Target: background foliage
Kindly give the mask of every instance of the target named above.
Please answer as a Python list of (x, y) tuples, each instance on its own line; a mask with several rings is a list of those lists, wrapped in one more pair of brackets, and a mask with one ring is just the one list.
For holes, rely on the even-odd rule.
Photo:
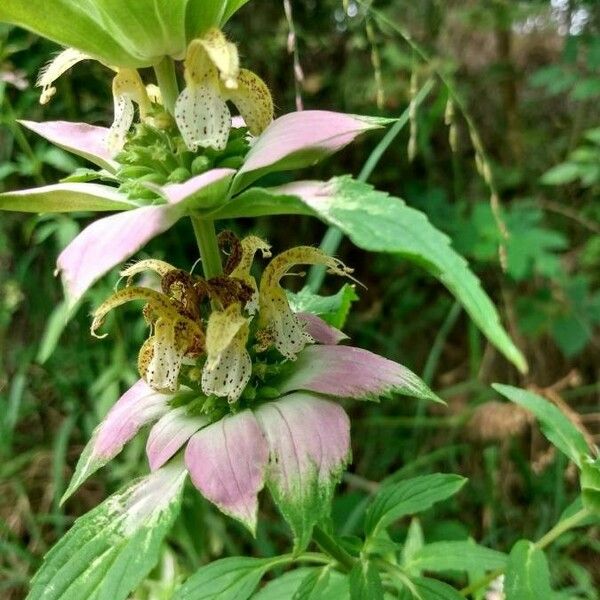
[[(269, 82), (280, 114), (294, 109), (300, 94), (305, 107), (398, 117), (434, 72), (453, 80), (485, 147), (500, 196), (502, 219), (510, 236), (505, 240), (490, 202), (490, 190), (476, 168), (472, 130), (461, 111), (447, 112), (448, 91), (439, 81), (383, 157), (370, 182), (426, 212), (433, 223), (447, 233), (481, 278), (530, 364), (530, 374), (523, 378), (488, 345), (439, 283), (396, 257), (367, 255), (344, 242), (338, 253), (364, 283), (346, 328), (356, 343), (408, 365), (432, 384), (450, 406), (429, 408), (405, 400), (379, 407), (352, 405), (354, 464), (334, 505), (333, 518), (341, 532), (352, 536), (363, 523), (366, 497), (390, 474), (422, 475), (437, 470), (460, 473), (471, 479), (459, 497), (425, 514), (421, 526), (427, 541), (474, 539), (499, 550), (507, 550), (520, 538), (536, 539), (554, 523), (576, 494), (576, 477), (563, 458), (550, 449), (526, 412), (501, 402), (488, 386), (493, 380), (533, 387), (557, 404), (566, 403), (593, 437), (599, 433), (600, 286), (600, 5), (582, 0), (478, 1), (382, 0), (373, 5), (425, 47), (432, 60), (422, 61), (396, 31), (381, 25), (353, 0), (295, 0), (292, 4), (301, 74), (287, 48), (289, 23), (279, 2), (251, 4), (242, 10), (229, 29), (249, 65)], [(52, 276), (56, 255), (87, 222), (87, 217), (2, 215), (0, 233), (0, 596), (20, 599), (43, 554), (78, 516), (145, 469), (143, 442), (130, 445), (116, 464), (92, 479), (64, 508), (58, 504), (75, 462), (93, 428), (127, 385), (135, 381), (135, 349), (143, 339), (144, 323), (124, 324), (134, 313), (120, 313), (109, 344), (89, 338), (89, 314), (116, 282), (116, 275), (97, 285), (65, 329), (60, 283)], [(57, 98), (47, 107), (38, 106), (33, 76), (57, 48), (20, 30), (0, 28), (0, 187), (12, 189), (53, 181), (74, 169), (74, 158), (23, 131), (15, 120), (62, 118), (107, 124), (111, 105), (108, 72), (94, 63), (84, 64), (59, 81)], [(269, 555), (289, 549), (289, 538), (269, 506), (263, 511), (257, 541), (212, 511), (196, 493), (189, 493), (158, 570), (136, 595), (140, 598), (166, 598), (180, 575), (194, 571), (203, 561), (233, 554)], [(600, 577), (598, 530), (585, 537), (569, 532), (550, 553), (553, 581), (586, 598), (596, 598)], [(266, 236), (277, 250), (300, 243), (318, 244), (326, 229), (310, 219), (291, 217), (235, 224)], [(145, 250), (184, 268), (197, 260), (192, 233), (184, 222)], [(358, 173), (381, 135), (376, 132), (327, 163), (315, 175)], [(408, 522), (395, 531), (402, 538)]]

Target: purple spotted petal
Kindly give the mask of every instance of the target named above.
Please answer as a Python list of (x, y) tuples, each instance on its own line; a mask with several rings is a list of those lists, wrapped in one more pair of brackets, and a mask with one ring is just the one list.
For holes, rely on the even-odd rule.
[(97, 220), (81, 232), (61, 253), (57, 262), (58, 271), (62, 273), (66, 293), (70, 306), (74, 305), (95, 281), (115, 266), (124, 262), (154, 237), (170, 228), (182, 214), (169, 205), (144, 207), (113, 215)]
[(57, 146), (84, 158), (102, 168), (115, 172), (118, 167), (118, 163), (114, 161), (108, 149), (106, 141), (109, 129), (82, 123), (60, 121), (36, 122), (21, 119), (20, 123)]
[(352, 398), (362, 400), (374, 400), (395, 393), (436, 401), (440, 401), (434, 393), (411, 371), (397, 363), (365, 350), (346, 346), (308, 346), (299, 355), (290, 375), (283, 380), (277, 388), (283, 393), (299, 390), (306, 390), (343, 398)]
[(133, 438), (141, 427), (159, 418), (168, 411), (168, 403), (172, 396), (159, 393), (148, 386), (143, 380), (140, 380), (126, 392), (119, 399), (96, 429), (81, 455), (77, 465), (76, 470), (62, 501), (66, 500), (88, 477), (111, 460), (121, 451), (125, 444)]
[(317, 343), (327, 345), (334, 345), (338, 344), (342, 341), (349, 339), (347, 335), (338, 329), (332, 326), (316, 315), (309, 313), (296, 313), (296, 317), (305, 325), (305, 330)]
[(187, 414), (187, 407), (183, 406), (169, 411), (155, 424), (150, 432), (147, 443), (146, 450), (151, 470), (158, 469), (171, 459), (188, 440), (194, 434), (209, 423), (208, 418), (200, 416), (192, 417)]
[(176, 204), (185, 203), (185, 208), (190, 209), (209, 208), (216, 202), (222, 199), (226, 192), (230, 182), (236, 170), (225, 168), (214, 169), (192, 178), (184, 183), (166, 185), (162, 190), (167, 199), (170, 204)]
[(223, 512), (242, 522), (251, 532), (255, 532), (258, 503), (257, 495), (264, 485), (265, 470), (268, 459), (268, 447), (252, 411), (246, 410), (233, 416), (228, 416), (196, 433), (189, 442), (185, 454), (185, 461), (193, 483), (202, 494)]
[(309, 110), (287, 114), (277, 119), (261, 134), (248, 154), (235, 182), (236, 191), (242, 189), (266, 172), (297, 169), (314, 164), (328, 155), (338, 151), (351, 142), (360, 134), (368, 130), (379, 127), (387, 121), (383, 120), (328, 111)]
[(313, 525), (329, 513), (333, 491), (350, 457), (350, 422), (345, 412), (338, 404), (304, 393), (293, 393), (275, 402), (263, 405), (256, 412), (256, 416), (269, 444), (270, 458), (267, 473), (267, 484), (282, 513), (292, 528), (296, 542), (296, 550), (303, 549), (309, 542)]

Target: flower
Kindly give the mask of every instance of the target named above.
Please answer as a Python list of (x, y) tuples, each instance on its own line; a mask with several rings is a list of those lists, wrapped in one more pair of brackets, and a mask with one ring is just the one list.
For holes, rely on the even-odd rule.
[[(348, 276), (349, 268), (315, 248), (297, 246), (271, 259), (257, 287), (249, 271), (257, 249), (268, 255), (268, 245), (254, 236), (240, 242), (228, 231), (220, 236), (221, 247), (228, 246), (229, 257), (222, 276), (205, 281), (159, 261), (141, 261), (121, 273), (128, 278), (127, 286), (108, 299), (95, 313), (93, 331), (110, 308), (134, 298), (148, 301), (144, 314), (154, 327), (142, 350), (151, 342), (154, 363), (166, 362), (178, 372), (168, 391), (146, 368), (139, 369), (143, 378), (123, 395), (96, 430), (83, 453), (66, 495), (70, 495), (82, 481), (115, 456), (143, 425), (153, 424), (146, 446), (151, 470), (159, 469), (182, 450), (192, 482), (203, 495), (225, 513), (255, 531), (260, 490), (266, 485), (294, 533), (297, 550), (307, 546), (314, 523), (326, 516), (334, 488), (350, 458), (350, 421), (337, 399), (375, 400), (396, 393), (437, 401), (437, 397), (416, 375), (401, 365), (364, 350), (338, 344), (347, 337), (314, 314), (292, 312), (279, 280), (297, 264), (322, 264), (338, 275)], [(162, 292), (132, 286), (132, 276), (149, 269), (160, 275)], [(165, 320), (165, 330), (178, 332), (158, 347), (156, 325), (159, 319)], [(204, 344), (192, 344), (192, 330)], [(249, 313), (255, 306), (258, 288), (258, 315)], [(185, 326), (177, 330), (176, 323), (183, 319)]]
[[(314, 164), (345, 146), (361, 133), (385, 124), (385, 120), (325, 111), (304, 111), (285, 115), (277, 119), (244, 150), (238, 170), (228, 167), (211, 168), (181, 183), (167, 183), (153, 186), (150, 199), (142, 195), (149, 190), (143, 185), (137, 185), (129, 195), (115, 186), (129, 183), (129, 178), (120, 176), (130, 165), (118, 161), (107, 149), (104, 143), (110, 132), (106, 128), (62, 121), (39, 123), (22, 121), (23, 125), (60, 147), (86, 159), (101, 168), (103, 177), (114, 180), (114, 184), (70, 182), (13, 192), (0, 193), (0, 209), (33, 212), (118, 211), (87, 226), (63, 251), (58, 258), (57, 269), (62, 275), (66, 295), (70, 305), (74, 306), (93, 283), (111, 269), (127, 260), (153, 238), (173, 226), (179, 219), (192, 213), (212, 219), (221, 210), (223, 218), (235, 217), (239, 206), (245, 206), (246, 199), (251, 202), (253, 214), (260, 217), (261, 205), (253, 200), (250, 186), (261, 177), (269, 173), (294, 169)], [(140, 164), (146, 173), (153, 172), (167, 164), (182, 165), (180, 155), (165, 154), (149, 168)], [(284, 210), (304, 214), (313, 214), (310, 209), (297, 202), (292, 208), (282, 203)], [(149, 152), (148, 144), (144, 138), (144, 148), (133, 146), (130, 154)], [(271, 215), (277, 209), (269, 205), (268, 211)], [(137, 184), (137, 175), (131, 180)]]
[(165, 57), (183, 59), (189, 42), (215, 27), (222, 27), (238, 9), (249, 0), (137, 0), (133, 3), (120, 0), (90, 0), (86, 2), (74, 2), (70, 0), (52, 0), (51, 15), (48, 14), (48, 3), (44, 0), (3, 0), (0, 4), (0, 21), (15, 24), (108, 65), (116, 65), (123, 68), (134, 69), (155, 66)]
[(231, 100), (238, 109), (252, 135), (260, 135), (273, 119), (273, 102), (268, 87), (257, 75), (245, 69), (240, 69), (238, 52), (236, 46), (227, 40), (219, 29), (213, 28), (202, 37), (192, 41), (188, 47), (185, 63), (185, 78), (187, 86), (177, 100), (175, 108), (175, 118), (184, 140), (190, 150), (195, 151), (201, 146), (222, 150), (226, 147), (231, 126), (231, 115), (225, 101)]

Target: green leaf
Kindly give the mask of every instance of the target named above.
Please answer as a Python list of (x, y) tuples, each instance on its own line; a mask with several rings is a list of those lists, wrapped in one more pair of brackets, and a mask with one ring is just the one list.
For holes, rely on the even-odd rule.
[(46, 0), (29, 0), (25, 3), (21, 0), (3, 0), (0, 4), (0, 21), (15, 24), (56, 42), (63, 46), (76, 48), (96, 57), (104, 57), (108, 64), (125, 66), (134, 61), (132, 56), (115, 40), (109, 28), (100, 26), (96, 20), (97, 12), (84, 3), (71, 0), (52, 0), (52, 18), (48, 18), (48, 4)]
[(446, 542), (437, 542), (426, 545), (414, 554), (411, 561), (405, 566), (409, 568), (435, 572), (452, 571), (491, 570), (502, 568), (506, 565), (507, 557), (504, 553), (481, 546), (472, 541), (450, 541)]
[(543, 184), (556, 186), (559, 185), (564, 185), (576, 181), (580, 176), (581, 171), (579, 165), (576, 163), (568, 162), (564, 162), (548, 170), (540, 179)]
[(215, 561), (201, 568), (188, 579), (175, 593), (173, 600), (245, 600), (249, 598), (264, 575), (269, 569), (279, 564), (287, 562), (287, 557), (279, 557), (263, 559), (248, 557), (232, 557)]
[(600, 458), (594, 459), (588, 456), (583, 458), (581, 468), (582, 468), (580, 484), (581, 484), (583, 506), (585, 507), (596, 515), (600, 515)]
[[(301, 568), (289, 572), (270, 582), (258, 592), (252, 596), (253, 600), (277, 600), (292, 599), (310, 573), (312, 575), (320, 573), (321, 569), (305, 568)], [(323, 600), (350, 600), (348, 577), (337, 571), (331, 571), (329, 575), (327, 586), (323, 591), (322, 596)]]
[(351, 600), (383, 600), (384, 596), (383, 588), (380, 576), (375, 566), (371, 561), (363, 559), (364, 560), (357, 561), (349, 575), (350, 595)]
[[(418, 518), (413, 518), (410, 524), (405, 542), (402, 548), (401, 556), (402, 564), (404, 567), (412, 561), (414, 556), (424, 547), (424, 537), (422, 528)], [(421, 575), (420, 569), (415, 568), (413, 569), (407, 569), (411, 575)]]
[(394, 521), (406, 515), (412, 515), (426, 510), (438, 502), (447, 499), (459, 491), (468, 480), (458, 475), (448, 474), (433, 474), (409, 479), (396, 483), (384, 485), (375, 496), (366, 514), (365, 529), (369, 536), (375, 536), (377, 531), (387, 526)]
[(98, 211), (120, 211), (136, 208), (138, 205), (119, 194), (115, 188), (96, 184), (74, 183), (64, 183), (20, 191), (0, 193), (0, 210), (6, 210), (23, 212), (44, 213)]
[[(526, 361), (501, 325), (496, 308), (481, 287), (480, 282), (469, 268), (465, 260), (452, 249), (449, 238), (431, 224), (423, 213), (406, 205), (404, 201), (375, 190), (369, 185), (345, 176), (332, 179), (328, 182), (300, 182), (278, 188), (249, 191), (266, 206), (269, 202), (263, 197), (267, 194), (273, 195), (270, 203), (274, 210), (272, 214), (284, 214), (286, 206), (291, 206), (295, 215), (299, 213), (294, 197), (303, 202), (324, 221), (339, 228), (359, 247), (369, 251), (395, 253), (401, 255), (423, 267), (440, 280), (456, 297), (474, 321), (493, 344), (524, 373), (527, 369)], [(230, 202), (228, 216), (258, 216), (256, 209), (246, 201), (236, 212), (237, 199)]]
[(526, 540), (521, 540), (512, 548), (507, 565), (504, 589), (506, 596), (506, 600), (530, 600), (551, 599), (554, 594), (551, 588), (548, 565), (544, 553), (531, 542)]
[(182, 464), (175, 462), (147, 476), (136, 480), (93, 510), (77, 520), (71, 529), (46, 556), (40, 569), (33, 578), (29, 600), (125, 600), (146, 576), (158, 561), (163, 539), (171, 527), (179, 511), (182, 491), (187, 473)]
[(318, 600), (322, 598), (325, 599), (331, 573), (331, 568), (327, 566), (320, 569), (312, 570), (302, 581), (300, 585), (293, 595), (292, 600)]
[(239, 10), (242, 6), (246, 4), (249, 0), (226, 0), (225, 2), (226, 6), (224, 12), (221, 22), (222, 25), (226, 23), (230, 19), (233, 14)]
[(64, 330), (70, 318), (74, 311), (70, 309), (66, 301), (63, 301), (54, 307), (46, 323), (36, 358), (36, 362), (43, 364), (48, 360), (53, 353)]
[(52, 0), (52, 18), (48, 18), (48, 2), (44, 0), (3, 0), (0, 4), (0, 20), (21, 26), (66, 47), (74, 47), (110, 66), (136, 68), (154, 66), (165, 56), (181, 56), (185, 54), (188, 42), (197, 37), (213, 26), (217, 26), (229, 18), (246, 0), (138, 0), (134, 3), (121, 0), (94, 0), (90, 1)]
[(555, 406), (540, 396), (531, 392), (507, 385), (493, 384), (493, 388), (508, 399), (532, 412), (539, 422), (542, 432), (550, 442), (574, 462), (577, 466), (581, 466), (582, 457), (590, 451), (583, 435), (567, 417)]
[(446, 583), (436, 580), (428, 578), (416, 578), (411, 580), (421, 600), (464, 600), (464, 597), (456, 590)]
[(291, 309), (295, 312), (306, 312), (318, 315), (334, 327), (339, 329), (343, 328), (350, 310), (352, 303), (359, 299), (353, 285), (345, 284), (336, 294), (329, 296), (321, 296), (313, 293), (307, 288), (303, 288), (300, 292), (296, 293), (287, 291)]

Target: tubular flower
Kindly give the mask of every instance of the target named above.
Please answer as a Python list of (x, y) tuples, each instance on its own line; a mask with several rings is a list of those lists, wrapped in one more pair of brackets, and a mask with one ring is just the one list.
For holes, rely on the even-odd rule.
[[(137, 70), (128, 68), (113, 68), (116, 73), (112, 83), (114, 107), (114, 120), (107, 134), (105, 142), (110, 155), (116, 154), (124, 146), (126, 137), (134, 121), (134, 103), (138, 105), (141, 122), (147, 121), (152, 102), (147, 90)], [(54, 85), (55, 81), (68, 70), (76, 64), (91, 57), (79, 51), (69, 48), (57, 55), (40, 73), (37, 84), (42, 90), (39, 103), (44, 104), (49, 102), (56, 92)], [(154, 100), (158, 100), (157, 95), (153, 94)]]
[(205, 394), (228, 398), (231, 403), (237, 401), (250, 379), (252, 370), (252, 360), (246, 348), (249, 337), (249, 320), (242, 316), (240, 304), (231, 304), (226, 310), (212, 312), (208, 320), (206, 346), (207, 356), (202, 375), (202, 390)]
[[(149, 377), (150, 367), (140, 368), (144, 378), (123, 395), (95, 431), (81, 457), (66, 496), (70, 495), (85, 479), (119, 453), (144, 425), (153, 424), (146, 446), (150, 469), (158, 470), (181, 452), (194, 486), (217, 507), (255, 532), (259, 492), (266, 485), (294, 533), (297, 551), (307, 546), (314, 524), (326, 516), (333, 491), (350, 458), (350, 421), (337, 399), (375, 400), (396, 393), (437, 401), (437, 397), (416, 375), (401, 365), (362, 349), (339, 345), (347, 337), (314, 314), (292, 312), (279, 282), (294, 264), (323, 264), (336, 274), (347, 276), (350, 269), (315, 248), (296, 247), (275, 257), (265, 269), (258, 287), (249, 273), (257, 250), (268, 254), (270, 246), (255, 236), (239, 241), (227, 231), (219, 237), (221, 247), (229, 252), (223, 275), (207, 280), (181, 271), (162, 261), (141, 261), (122, 271), (129, 284), (98, 309), (91, 329), (96, 330), (109, 309), (133, 298), (147, 301), (144, 313), (154, 330), (142, 350), (149, 345), (154, 365), (153, 377)], [(154, 271), (161, 279), (162, 292), (131, 286), (131, 278), (146, 270)], [(248, 313), (258, 289), (259, 314), (254, 318)]]
[(260, 324), (268, 341), (274, 345), (277, 350), (287, 358), (294, 359), (297, 353), (314, 340), (290, 308), (285, 292), (280, 285), (280, 281), (289, 271), (293, 267), (300, 264), (315, 265), (325, 265), (331, 273), (346, 277), (353, 271), (334, 258), (330, 257), (320, 250), (312, 247), (295, 247), (274, 258), (266, 268), (261, 279), (260, 288)]
[[(147, 90), (138, 72), (131, 69), (119, 69), (113, 80), (112, 86), (114, 103), (114, 119), (109, 132), (107, 142), (108, 148), (111, 153), (116, 153), (123, 148), (127, 135), (134, 121), (134, 103), (138, 105), (141, 122), (146, 121), (151, 108), (151, 101)], [(159, 99), (155, 95), (155, 100)]]
[[(140, 374), (151, 387), (158, 391), (175, 391), (179, 388), (178, 377), (184, 357), (196, 357), (203, 351), (205, 338), (204, 332), (194, 313), (186, 308), (186, 302), (189, 294), (194, 294), (193, 289), (180, 288), (170, 294), (161, 293), (149, 288), (131, 286), (120, 290), (111, 296), (95, 311), (91, 329), (92, 335), (101, 327), (108, 312), (121, 305), (134, 300), (145, 300), (144, 315), (151, 329), (151, 334), (141, 347), (138, 358), (138, 367)], [(177, 272), (174, 268), (167, 271), (164, 264), (154, 263), (143, 265), (159, 272), (164, 271), (163, 282), (170, 273)], [(123, 276), (132, 277), (140, 267), (136, 265), (135, 269), (127, 269), (122, 272)]]
[(257, 236), (247, 236), (241, 240), (241, 257), (238, 264), (231, 271), (230, 276), (241, 280), (251, 287), (253, 291), (251, 299), (246, 304), (245, 308), (249, 314), (254, 315), (258, 309), (259, 305), (258, 299), (260, 294), (255, 279), (251, 274), (251, 270), (254, 259), (257, 252), (261, 252), (263, 258), (271, 258), (270, 245)]
[(175, 108), (175, 119), (186, 145), (190, 150), (195, 151), (200, 147), (223, 150), (227, 143), (231, 126), (231, 115), (227, 106), (227, 101), (232, 101), (238, 109), (252, 135), (258, 135), (269, 125), (273, 118), (273, 102), (267, 86), (257, 75), (245, 69), (240, 69), (238, 52), (236, 46), (227, 40), (219, 29), (213, 28), (202, 37), (192, 41), (188, 47), (185, 63), (185, 73), (186, 87), (177, 100)]

